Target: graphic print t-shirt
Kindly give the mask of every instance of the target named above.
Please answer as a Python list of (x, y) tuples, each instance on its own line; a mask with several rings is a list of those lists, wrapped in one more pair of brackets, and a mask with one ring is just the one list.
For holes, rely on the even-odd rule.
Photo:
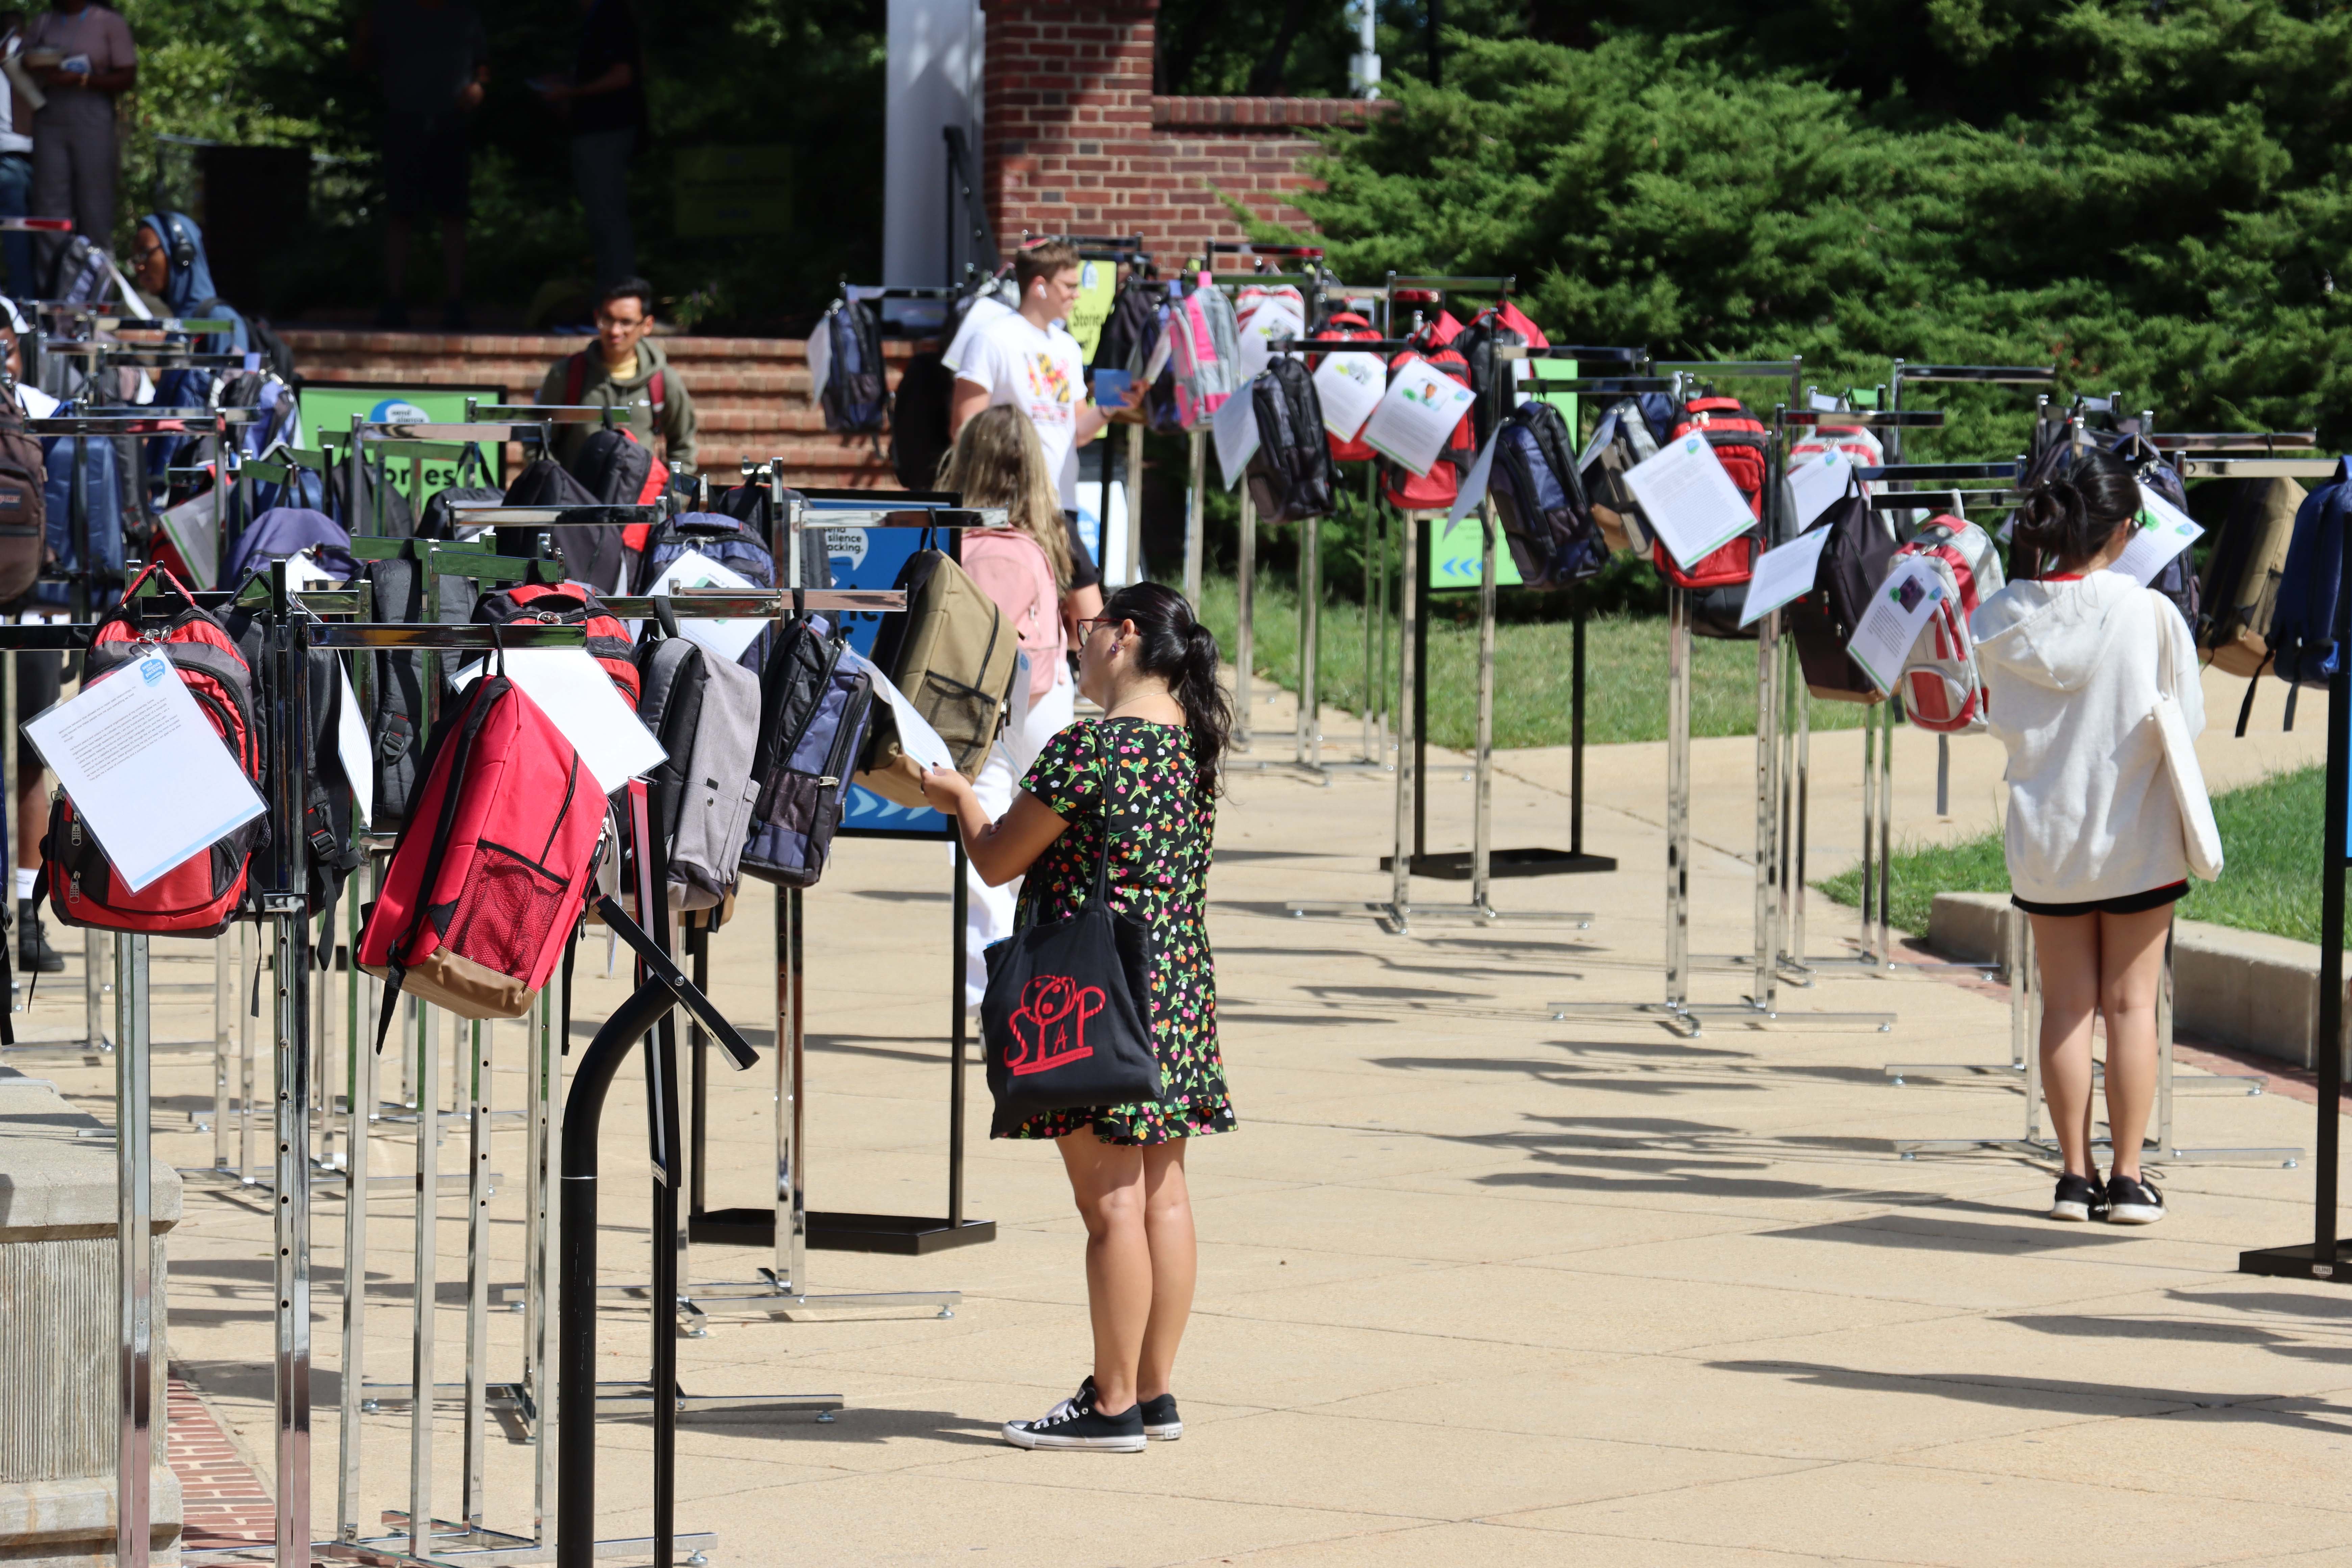
[(976, 384), (988, 390), (991, 405), (1012, 405), (1026, 415), (1037, 430), (1049, 472), (1055, 473), (1062, 506), (1076, 508), (1077, 468), (1075, 435), (1077, 413), (1087, 401), (1084, 361), (1075, 339), (1058, 328), (1043, 332), (1016, 312), (990, 325), (966, 347), (957, 379)]

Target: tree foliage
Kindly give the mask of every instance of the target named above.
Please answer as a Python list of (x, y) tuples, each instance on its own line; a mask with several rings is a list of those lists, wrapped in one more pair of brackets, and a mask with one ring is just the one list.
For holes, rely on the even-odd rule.
[[(2352, 12), (2301, 16), (2268, 0), (2031, 5), (2017, 0), (1943, 0), (1921, 8), (1866, 0), (1738, 6), (1746, 26), (1669, 33), (1599, 5), (1552, 28), (1588, 44), (1450, 35), (1443, 86), (1392, 79), (1395, 110), (1329, 140), (1322, 192), (1303, 196), (1345, 278), (1377, 278), (1384, 269), (1517, 273), (1537, 320), (1569, 342), (1645, 343), (1661, 357), (1805, 356), (1824, 385), (1884, 379), (1887, 361), (2057, 363), (2070, 389), (2121, 392), (2172, 428), (2319, 426), (2331, 442), (2352, 439), (2352, 315), (2332, 276), (2352, 232), (2345, 141), (2352, 102)], [(1979, 456), (2021, 433), (2013, 395), (1937, 391), (1964, 417), (1934, 447)], [(1733, 6), (1676, 7), (1680, 26), (1730, 21)]]

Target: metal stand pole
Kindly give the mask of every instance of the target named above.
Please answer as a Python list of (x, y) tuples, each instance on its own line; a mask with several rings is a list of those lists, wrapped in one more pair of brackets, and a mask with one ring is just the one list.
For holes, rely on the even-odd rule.
[(1196, 611), (1201, 603), (1204, 525), (1206, 429), (1196, 427), (1189, 433), (1189, 469), (1182, 576), (1184, 598)]
[(118, 1261), (120, 1286), (118, 1490), (115, 1561), (128, 1568), (144, 1568), (150, 1560), (152, 1528), (151, 1473), (153, 1463), (153, 1256), (152, 1127), (147, 982), (148, 938), (131, 934), (117, 944), (116, 1135), (118, 1159)]
[(1128, 527), (1126, 540), (1126, 583), (1132, 584), (1141, 581), (1143, 575), (1141, 544), (1143, 510), (1142, 494), (1144, 426), (1139, 423), (1127, 425), (1127, 447), (1125, 470), (1128, 505)]
[(1299, 555), (1297, 629), (1299, 689), (1295, 731), (1295, 764), (1315, 775), (1327, 786), (1328, 778), (1320, 778), (1319, 666), (1319, 613), (1320, 582), (1318, 520), (1310, 517), (1298, 521)]
[(1253, 498), (1246, 484), (1243, 485), (1239, 496), (1236, 587), (1237, 617), (1234, 654), (1235, 672), (1234, 698), (1235, 720), (1234, 750), (1248, 751), (1253, 742), (1254, 611), (1256, 563), (1257, 520)]

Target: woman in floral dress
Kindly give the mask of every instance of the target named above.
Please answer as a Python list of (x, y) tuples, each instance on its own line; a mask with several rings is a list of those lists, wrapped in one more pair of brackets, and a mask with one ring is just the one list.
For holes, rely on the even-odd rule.
[(1148, 1003), (1151, 1037), (1166, 1089), (1159, 1100), (1048, 1112), (994, 1127), (993, 1136), (1056, 1141), (1087, 1233), (1087, 1268), (1094, 1342), (1094, 1373), (1039, 1420), (1008, 1422), (1004, 1439), (1021, 1447), (1141, 1451), (1149, 1438), (1175, 1439), (1182, 1431), (1171, 1389), (1172, 1365), (1192, 1298), (1197, 1258), (1183, 1164), (1190, 1138), (1234, 1126), (1217, 1046), (1213, 963), (1202, 916), (1219, 767), (1232, 718), (1228, 696), (1217, 680), (1218, 645), (1178, 593), (1147, 582), (1114, 593), (1100, 616), (1080, 623), (1080, 691), (1105, 710), (1100, 722), (1068, 726), (1044, 749), (1004, 817), (991, 823), (961, 774), (937, 769), (925, 776), (926, 795), (957, 823), (974, 869), (992, 886), (1026, 874), (1016, 922), (1068, 919), (1090, 890), (1107, 816), (1117, 821), (1109, 856), (1111, 908), (1147, 924), (1152, 940)]

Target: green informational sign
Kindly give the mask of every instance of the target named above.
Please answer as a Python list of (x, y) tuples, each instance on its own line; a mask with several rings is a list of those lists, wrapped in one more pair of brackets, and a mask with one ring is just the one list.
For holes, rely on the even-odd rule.
[[(1474, 510), (1454, 523), (1442, 514), (1430, 518), (1425, 524), (1431, 531), (1431, 574), (1428, 587), (1433, 591), (1476, 590), (1480, 586), (1482, 571), (1482, 531), (1478, 511)], [(1522, 581), (1508, 549), (1497, 533), (1495, 577), (1498, 587), (1518, 585)]]
[[(398, 386), (380, 384), (304, 382), (299, 389), (300, 442), (306, 449), (326, 449), (341, 458), (348, 445), (352, 418), (452, 424), (464, 422), (468, 396), (486, 405), (506, 402), (506, 389), (492, 385)], [(393, 484), (416, 508), (455, 480), (458, 459), (454, 450), (448, 457), (388, 458), (384, 466)], [(493, 487), (504, 488), (503, 447), (489, 444), (483, 448)]]
[[(1444, 518), (1432, 519), (1431, 574), (1427, 586), (1431, 591), (1475, 590), (1480, 584), (1482, 569), (1480, 531), (1475, 513), (1450, 526)], [(1578, 374), (1576, 361), (1548, 360), (1523, 363), (1533, 366), (1537, 376), (1523, 384), (1537, 395), (1560, 408), (1572, 437), (1583, 439), (1578, 394), (1571, 392), (1543, 392), (1540, 385), (1543, 380), (1573, 380)], [(1507, 547), (1497, 539), (1496, 578), (1497, 587), (1518, 585), (1523, 582)]]

